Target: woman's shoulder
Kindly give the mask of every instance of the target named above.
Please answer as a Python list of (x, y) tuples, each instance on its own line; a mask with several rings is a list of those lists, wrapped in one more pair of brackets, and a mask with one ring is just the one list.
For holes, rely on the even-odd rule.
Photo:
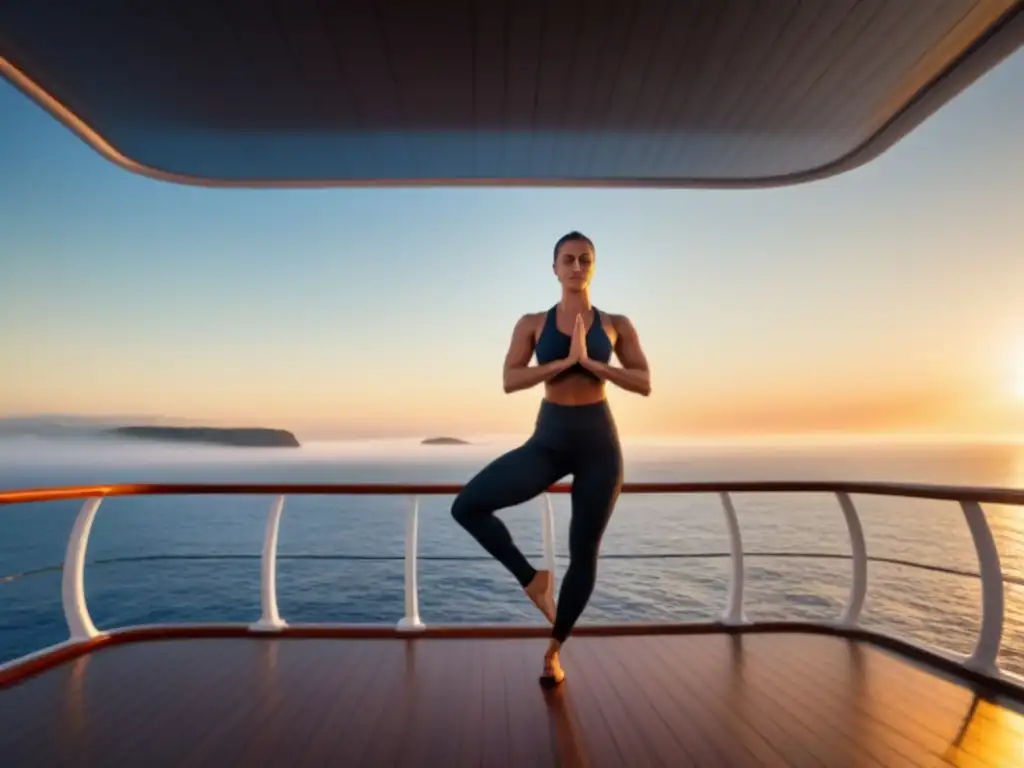
[(637, 335), (636, 330), (630, 318), (626, 315), (599, 310), (603, 318), (603, 323), (606, 327), (609, 326), (613, 329), (618, 339), (631, 338)]
[(520, 316), (516, 322), (515, 327), (516, 331), (529, 332), (535, 335), (542, 329), (549, 311), (545, 310), (543, 311), (526, 313)]

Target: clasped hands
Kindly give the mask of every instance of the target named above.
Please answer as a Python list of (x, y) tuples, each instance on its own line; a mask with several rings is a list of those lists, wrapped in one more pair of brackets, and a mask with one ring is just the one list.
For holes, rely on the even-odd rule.
[(577, 314), (571, 338), (570, 350), (565, 360), (568, 366), (578, 363), (583, 367), (592, 370), (597, 367), (600, 363), (589, 358), (587, 350), (585, 321), (583, 319), (581, 314)]

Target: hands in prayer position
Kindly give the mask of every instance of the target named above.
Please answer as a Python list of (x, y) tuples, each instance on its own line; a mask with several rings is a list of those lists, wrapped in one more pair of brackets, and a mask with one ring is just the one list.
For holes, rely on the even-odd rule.
[(574, 326), (569, 354), (565, 360), (569, 366), (579, 363), (584, 368), (600, 376), (602, 369), (607, 367), (599, 361), (591, 359), (588, 354), (586, 338), (587, 332), (585, 324), (581, 314), (577, 314)]
[(572, 334), (571, 344), (567, 360), (569, 364), (579, 363), (585, 366), (589, 360), (587, 352), (585, 323), (581, 314), (577, 314)]

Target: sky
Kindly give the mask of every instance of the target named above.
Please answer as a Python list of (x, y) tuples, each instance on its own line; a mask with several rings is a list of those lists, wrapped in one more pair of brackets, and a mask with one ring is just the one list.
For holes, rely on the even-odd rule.
[(836, 178), (780, 189), (751, 191), (532, 189), (233, 190), (183, 187), (136, 176), (106, 161), (3, 80), (0, 88), (0, 415), (61, 414), (167, 418), (223, 425), (275, 426), (323, 437), (528, 434), (542, 391), (503, 394), (500, 371), (514, 323), (521, 313), (549, 309), (560, 297), (549, 259), (554, 240), (573, 228), (589, 234), (598, 248), (592, 299), (597, 308), (630, 316), (652, 365), (652, 396), (608, 392), (621, 432), (630, 436), (770, 435), (788, 433), (1024, 433), (1024, 193), (1024, 52), (1019, 52), (874, 162)]

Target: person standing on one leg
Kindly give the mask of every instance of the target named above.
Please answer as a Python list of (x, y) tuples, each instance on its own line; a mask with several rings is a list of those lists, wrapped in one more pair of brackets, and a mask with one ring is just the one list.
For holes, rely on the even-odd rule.
[[(494, 460), (469, 481), (452, 504), (452, 517), (515, 576), (527, 595), (553, 626), (540, 680), (543, 685), (558, 685), (565, 677), (558, 654), (590, 598), (595, 582), (600, 543), (622, 485), (622, 456), (616, 426), (606, 399), (605, 382), (609, 381), (625, 389), (646, 396), (651, 390), (649, 367), (636, 331), (627, 316), (601, 312), (590, 303), (589, 288), (595, 266), (595, 249), (591, 240), (575, 230), (562, 237), (554, 247), (553, 271), (561, 286), (561, 301), (547, 311), (523, 315), (515, 325), (504, 365), (504, 391), (510, 393), (544, 383), (545, 391), (532, 435), (524, 444)], [(510, 533), (494, 512), (526, 502), (569, 474), (573, 475), (569, 537), (570, 562), (554, 607), (551, 572), (534, 569), (512, 540)], [(609, 364), (614, 351), (622, 367)]]

